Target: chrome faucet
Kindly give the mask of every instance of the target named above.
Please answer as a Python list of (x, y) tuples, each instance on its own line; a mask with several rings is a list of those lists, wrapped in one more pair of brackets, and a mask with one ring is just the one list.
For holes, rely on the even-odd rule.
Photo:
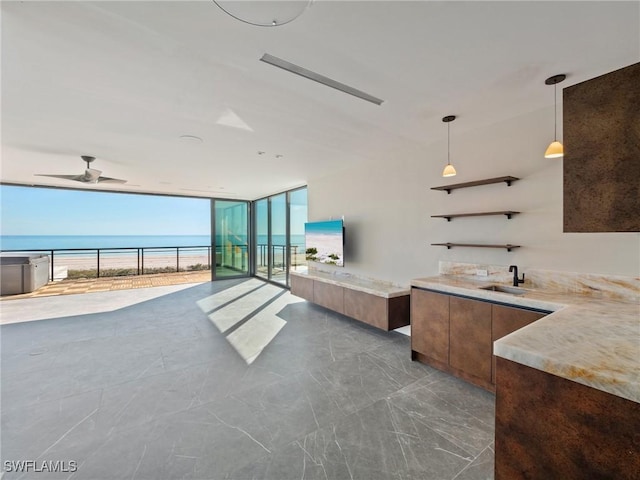
[(511, 265), (509, 268), (509, 272), (513, 272), (514, 276), (513, 277), (513, 286), (516, 287), (520, 284), (525, 282), (525, 276), (523, 272), (522, 277), (522, 279), (518, 278), (518, 267), (515, 265)]

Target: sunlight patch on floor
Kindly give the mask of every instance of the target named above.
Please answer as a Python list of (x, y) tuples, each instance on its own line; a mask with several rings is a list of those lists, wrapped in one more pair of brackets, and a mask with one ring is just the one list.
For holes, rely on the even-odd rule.
[(294, 296), (287, 292), (258, 313), (226, 337), (228, 341), (248, 364), (254, 363), (253, 362), (286, 324), (284, 320), (276, 315), (289, 304), (300, 302), (304, 300)]
[(237, 285), (201, 299), (195, 302), (204, 313), (208, 313), (225, 304), (233, 301), (253, 290), (267, 285), (263, 282), (256, 279), (251, 279)]
[(209, 320), (215, 325), (221, 333), (225, 333), (237, 324), (253, 314), (258, 309), (270, 302), (283, 293), (283, 288), (268, 284), (263, 284), (263, 287), (256, 289), (221, 308), (217, 309), (208, 316)]
[(287, 323), (277, 315), (287, 305), (304, 301), (283, 288), (257, 279), (250, 279), (237, 285), (201, 299), (196, 302), (199, 307), (222, 334), (227, 334), (226, 338), (229, 343), (248, 364), (252, 363), (269, 344)]

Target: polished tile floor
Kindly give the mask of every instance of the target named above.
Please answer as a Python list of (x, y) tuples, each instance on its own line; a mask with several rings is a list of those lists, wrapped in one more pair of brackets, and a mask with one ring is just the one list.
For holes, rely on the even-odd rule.
[[(78, 465), (75, 472), (27, 473), (6, 472), (1, 480), (17, 478), (128, 479), (403, 479), (493, 479), (493, 395), (426, 366), (410, 362), (409, 337), (395, 332), (382, 332), (303, 301), (277, 286), (252, 279), (209, 282), (198, 285), (90, 294), (105, 306), (84, 311), (83, 303), (47, 309), (46, 301), (70, 300), (83, 295), (11, 301), (13, 323), (1, 326), (1, 457), (4, 468), (20, 460), (33, 460), (36, 469), (60, 460), (60, 466)], [(146, 290), (155, 290), (137, 301), (127, 295), (142, 294)], [(108, 307), (111, 298), (118, 299), (117, 307)]]

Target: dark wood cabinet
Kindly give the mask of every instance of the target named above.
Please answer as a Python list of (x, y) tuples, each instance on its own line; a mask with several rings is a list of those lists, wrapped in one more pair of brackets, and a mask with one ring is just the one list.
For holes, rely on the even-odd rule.
[(450, 349), (449, 362), (450, 366), (485, 382), (491, 382), (492, 374), (492, 304), (485, 302), (457, 297), (450, 297)]
[(444, 364), (448, 364), (449, 360), (449, 306), (450, 296), (443, 294), (413, 288), (411, 294), (411, 341), (412, 351), (419, 353)]
[[(492, 343), (497, 340), (545, 316), (547, 314), (534, 311), (525, 310), (521, 308), (511, 307), (493, 304), (492, 307), (492, 330), (491, 337)], [(495, 384), (496, 366), (496, 357), (492, 355), (492, 383)]]
[(636, 480), (640, 479), (640, 444), (638, 434), (640, 423), (640, 404), (636, 402), (524, 365), (499, 357), (496, 391), (495, 449), (495, 480), (539, 479), (543, 480), (594, 479)]
[(326, 308), (387, 331), (409, 325), (410, 317), (410, 298), (409, 291), (400, 287), (383, 291), (379, 295), (375, 295), (375, 290), (371, 288), (367, 291), (362, 291), (356, 286), (346, 281), (339, 282), (329, 281), (300, 274), (292, 274), (290, 278), (291, 286), (291, 293)]
[(500, 304), (485, 300), (478, 300), (457, 295), (437, 292), (414, 287), (411, 292), (411, 340), (412, 358), (452, 374), (491, 391), (495, 390), (496, 361), (493, 352), (493, 342), (541, 318), (549, 313)]
[(384, 330), (392, 330), (409, 324), (409, 295), (402, 295), (397, 297), (387, 298), (360, 291), (344, 288), (344, 314), (355, 319)]

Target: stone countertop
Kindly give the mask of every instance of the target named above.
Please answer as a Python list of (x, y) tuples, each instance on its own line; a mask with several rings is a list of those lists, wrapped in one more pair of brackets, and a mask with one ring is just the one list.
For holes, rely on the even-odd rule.
[(398, 297), (410, 294), (410, 287), (399, 286), (391, 283), (378, 280), (359, 277), (348, 274), (335, 274), (315, 271), (313, 272), (291, 272), (291, 275), (320, 281), (339, 286), (346, 286), (354, 290), (385, 298), (391, 298)]
[(491, 282), (442, 275), (433, 277), (415, 279), (411, 281), (411, 286), (512, 305), (552, 311), (552, 313), (533, 323), (496, 341), (494, 345), (494, 352), (497, 356), (640, 403), (640, 304), (636, 301), (621, 301), (595, 298), (584, 295), (560, 293), (524, 288), (526, 294), (518, 296), (506, 293), (480, 290)]

